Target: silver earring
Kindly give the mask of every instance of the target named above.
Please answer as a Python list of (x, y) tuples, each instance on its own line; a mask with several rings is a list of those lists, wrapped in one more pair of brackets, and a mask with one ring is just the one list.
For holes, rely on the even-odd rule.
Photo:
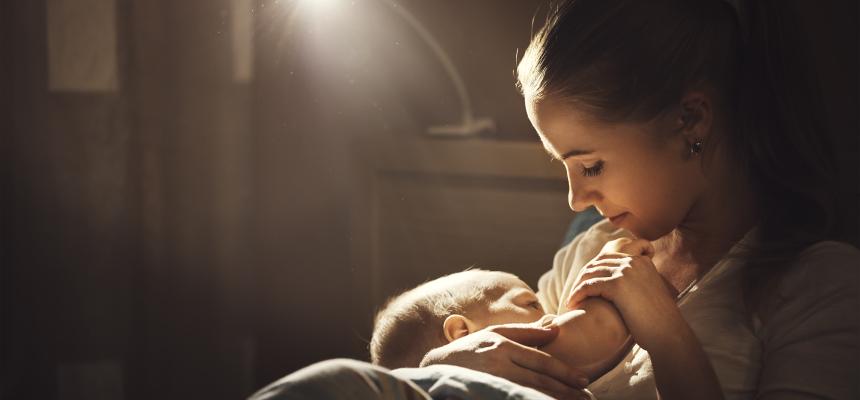
[(695, 142), (690, 145), (690, 150), (689, 154), (691, 157), (695, 154), (701, 153), (703, 147), (703, 143), (701, 139), (696, 139)]

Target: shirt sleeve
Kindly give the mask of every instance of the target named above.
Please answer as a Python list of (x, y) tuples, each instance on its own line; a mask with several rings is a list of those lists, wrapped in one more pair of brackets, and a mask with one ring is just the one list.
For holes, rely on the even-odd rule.
[(538, 300), (547, 312), (559, 314), (565, 310), (562, 304), (568, 292), (573, 289), (573, 284), (581, 268), (594, 258), (608, 241), (622, 237), (631, 237), (630, 232), (614, 227), (608, 220), (604, 219), (578, 235), (567, 245), (560, 249), (554, 257), (552, 269), (541, 276), (538, 282)]
[(860, 354), (857, 347), (860, 340), (860, 251), (848, 244), (833, 242), (821, 242), (804, 251), (798, 259), (798, 263), (783, 278), (773, 296), (768, 297), (762, 304), (760, 337), (763, 345), (763, 361), (757, 399), (807, 398), (860, 399), (860, 386), (857, 371)]
[(583, 232), (578, 235), (567, 245), (558, 250), (554, 256), (552, 269), (544, 273), (539, 279), (537, 297), (543, 308), (549, 313), (558, 313), (561, 294), (562, 294), (566, 279), (571, 267), (570, 259), (573, 255), (573, 251), (583, 239), (586, 232)]

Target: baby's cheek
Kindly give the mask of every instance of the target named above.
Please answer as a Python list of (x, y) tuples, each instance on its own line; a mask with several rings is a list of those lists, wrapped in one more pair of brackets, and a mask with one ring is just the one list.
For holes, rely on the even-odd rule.
[[(526, 324), (535, 322), (541, 318), (543, 314), (535, 310), (531, 312), (518, 307), (502, 307), (491, 310), (489, 317), (484, 321), (487, 326), (492, 325), (498, 325), (516, 323)], [(478, 322), (481, 321), (477, 319), (474, 321)]]
[(519, 309), (512, 312), (513, 317), (511, 322), (524, 323), (535, 323), (541, 320), (544, 315), (544, 313), (535, 309), (528, 308), (530, 309)]

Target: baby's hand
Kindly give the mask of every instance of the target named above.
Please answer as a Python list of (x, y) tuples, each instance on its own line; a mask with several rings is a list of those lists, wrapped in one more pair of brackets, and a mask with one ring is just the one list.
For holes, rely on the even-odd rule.
[(602, 255), (614, 253), (622, 253), (634, 256), (638, 256), (642, 255), (650, 257), (654, 256), (654, 249), (650, 242), (643, 239), (620, 238), (608, 242), (604, 245), (599, 255)]

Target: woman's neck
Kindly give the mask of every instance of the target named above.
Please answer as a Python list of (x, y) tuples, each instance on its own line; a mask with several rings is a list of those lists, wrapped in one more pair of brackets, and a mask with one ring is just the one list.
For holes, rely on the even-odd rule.
[(718, 261), (757, 223), (756, 203), (752, 192), (747, 185), (723, 185), (703, 194), (690, 210), (682, 223), (668, 234), (654, 241), (655, 252), (664, 260), (671, 260), (673, 265), (688, 265), (697, 267), (696, 276), (702, 276)]

